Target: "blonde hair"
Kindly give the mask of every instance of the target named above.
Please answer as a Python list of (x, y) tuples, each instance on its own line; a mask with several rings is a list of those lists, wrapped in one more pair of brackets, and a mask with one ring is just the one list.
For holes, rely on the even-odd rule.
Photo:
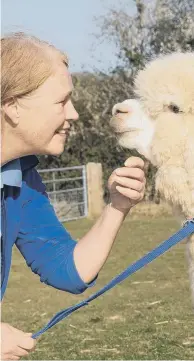
[(8, 100), (20, 98), (29, 94), (35, 90), (46, 81), (53, 72), (55, 63), (58, 60), (62, 62), (68, 67), (68, 60), (66, 55), (45, 41), (42, 41), (35, 37), (24, 33), (14, 33), (1, 38), (1, 105), (5, 104)]

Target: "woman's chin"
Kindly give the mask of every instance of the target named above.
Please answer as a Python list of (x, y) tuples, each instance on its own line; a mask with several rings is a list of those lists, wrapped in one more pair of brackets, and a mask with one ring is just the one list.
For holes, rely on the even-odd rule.
[(50, 144), (44, 151), (42, 154), (47, 155), (56, 156), (60, 156), (64, 151), (65, 146), (65, 142), (60, 142), (56, 143), (57, 142)]

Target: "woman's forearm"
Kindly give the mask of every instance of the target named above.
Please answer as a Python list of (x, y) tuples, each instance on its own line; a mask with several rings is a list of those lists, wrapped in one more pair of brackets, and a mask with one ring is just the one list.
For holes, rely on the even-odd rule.
[(74, 259), (76, 267), (80, 276), (84, 282), (88, 283), (92, 281), (104, 265), (113, 245), (115, 239), (119, 230), (128, 211), (124, 212), (114, 208), (110, 205), (107, 205), (103, 211), (101, 216), (90, 230), (78, 243), (75, 248), (74, 253)]

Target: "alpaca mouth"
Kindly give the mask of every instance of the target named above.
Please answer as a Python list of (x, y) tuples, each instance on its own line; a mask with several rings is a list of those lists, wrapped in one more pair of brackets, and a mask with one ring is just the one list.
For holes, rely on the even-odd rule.
[(120, 135), (119, 136), (123, 135), (127, 133), (131, 133), (138, 132), (141, 130), (137, 128), (129, 128), (125, 130), (115, 130), (116, 135)]

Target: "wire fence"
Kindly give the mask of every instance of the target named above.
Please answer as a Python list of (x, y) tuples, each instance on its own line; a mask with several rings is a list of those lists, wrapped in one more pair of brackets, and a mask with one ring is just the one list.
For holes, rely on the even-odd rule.
[(87, 216), (88, 214), (87, 188), (86, 171), (86, 166), (76, 166), (74, 167), (59, 168), (49, 169), (44, 169), (38, 170), (47, 189), (47, 193), (52, 204), (58, 217), (61, 222), (79, 219)]

